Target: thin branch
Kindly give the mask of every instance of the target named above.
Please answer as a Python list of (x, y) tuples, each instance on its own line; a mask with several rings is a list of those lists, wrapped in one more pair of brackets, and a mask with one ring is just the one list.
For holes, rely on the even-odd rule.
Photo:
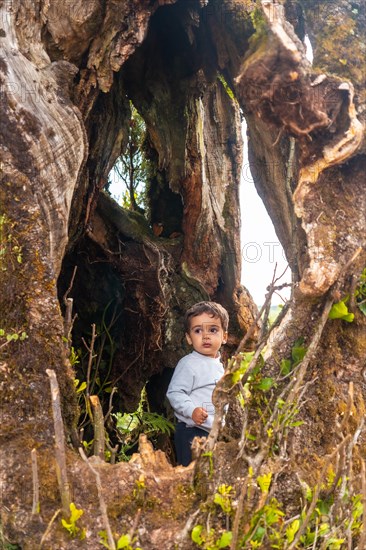
[(51, 369), (46, 369), (46, 372), (49, 377), (51, 390), (52, 406), (55, 434), (55, 444), (56, 472), (61, 498), (63, 518), (68, 518), (70, 513), (70, 505), (71, 501), (70, 496), (70, 488), (67, 476), (66, 462), (65, 441), (64, 430), (61, 411), (60, 396), (59, 387), (55, 371)]
[(183, 548), (182, 544), (183, 544), (185, 539), (187, 538), (188, 534), (192, 527), (194, 521), (201, 511), (199, 507), (194, 513), (190, 515), (184, 527), (178, 534), (175, 539), (175, 542), (178, 548)]
[(90, 378), (92, 365), (93, 361), (96, 356), (95, 354), (94, 356), (94, 347), (96, 336), (96, 327), (94, 323), (92, 325), (92, 336), (90, 346), (89, 348), (84, 339), (82, 339), (82, 340), (85, 346), (89, 353), (87, 372), (87, 377), (86, 384), (87, 382), (86, 395), (89, 396), (90, 394)]
[(104, 418), (102, 408), (99, 399), (97, 395), (93, 395), (89, 397), (93, 413), (93, 419), (94, 439), (93, 452), (94, 456), (97, 456), (104, 461), (105, 459), (105, 441)]
[(239, 497), (234, 519), (232, 531), (232, 538), (230, 548), (230, 550), (236, 550), (237, 546), (240, 525), (240, 521), (243, 515), (245, 497), (247, 493), (248, 483), (249, 478), (248, 475), (245, 479), (244, 484), (241, 490)]
[(34, 447), (31, 452), (32, 471), (33, 493), (32, 516), (40, 513), (39, 489), (38, 467), (37, 464), (37, 452)]
[(365, 461), (361, 456), (360, 460), (361, 464), (361, 471), (362, 489), (362, 493), (363, 515), (363, 523), (362, 530), (359, 542), (359, 546), (360, 550), (366, 547), (366, 468)]
[(43, 535), (39, 545), (38, 550), (41, 550), (44, 543), (51, 529), (54, 522), (57, 518), (61, 511), (61, 509), (58, 509), (54, 514), (51, 519)]
[(105, 444), (107, 448), (110, 452), (111, 453), (110, 460), (110, 464), (115, 464), (116, 462), (116, 456), (119, 448), (119, 444), (117, 443), (113, 448), (110, 444), (108, 440), (105, 440)]
[(86, 463), (90, 470), (91, 470), (95, 477), (98, 494), (100, 510), (107, 535), (108, 542), (110, 550), (116, 550), (116, 547), (108, 517), (107, 511), (107, 507), (103, 496), (103, 492), (102, 485), (99, 473), (90, 463), (87, 458), (82, 448), (79, 446), (79, 452), (82, 458)]
[(75, 277), (77, 270), (77, 266), (75, 266), (73, 272), (71, 280), (69, 286), (64, 295), (63, 298), (64, 305), (67, 306), (67, 302), (68, 296), (70, 292), (72, 289)]
[(67, 341), (68, 342), (65, 342), (66, 347), (69, 347), (70, 335), (72, 329), (73, 321), (72, 313), (73, 305), (73, 299), (71, 298), (67, 298), (66, 301), (66, 307), (64, 321), (64, 336)]
[(305, 517), (297, 532), (293, 541), (288, 548), (288, 550), (292, 550), (296, 548), (296, 546), (307, 527), (317, 503), (321, 487), (321, 483), (320, 482), (325, 476), (329, 466), (334, 460), (336, 456), (340, 451), (351, 439), (350, 433), (337, 447), (327, 458), (325, 462), (322, 470), (319, 477), (319, 482), (314, 491), (313, 494), (312, 500), (308, 509)]

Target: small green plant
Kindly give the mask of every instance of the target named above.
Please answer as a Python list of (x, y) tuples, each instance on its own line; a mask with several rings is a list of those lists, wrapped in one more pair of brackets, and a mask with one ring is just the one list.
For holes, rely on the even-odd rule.
[(133, 497), (142, 504), (143, 504), (145, 498), (146, 492), (146, 488), (145, 477), (142, 473), (136, 481), (135, 479), (135, 487), (133, 491)]
[(212, 478), (214, 471), (213, 456), (213, 452), (211, 451), (207, 451), (202, 454), (202, 457), (208, 458), (209, 462), (209, 478)]
[(130, 457), (128, 453), (138, 442), (140, 434), (144, 433), (150, 440), (161, 434), (165, 434), (170, 435), (174, 430), (174, 424), (158, 413), (153, 413), (145, 409), (148, 407), (146, 397), (146, 392), (143, 388), (141, 395), (140, 403), (137, 410), (132, 413), (117, 413), (112, 415), (116, 420), (116, 426), (117, 434), (122, 445), (119, 455), (119, 459), (123, 461), (128, 461)]
[[(257, 359), (255, 367), (251, 371), (247, 379), (247, 383), (245, 385), (245, 390), (249, 398), (251, 393), (256, 391), (265, 392), (272, 388), (274, 381), (272, 377), (262, 377), (261, 370), (264, 365), (264, 360), (262, 354)], [(242, 356), (239, 368), (234, 371), (232, 375), (232, 382), (234, 384), (241, 380), (245, 374), (246, 374), (254, 356), (254, 352), (247, 352), (242, 354)]]
[(352, 322), (354, 319), (354, 314), (350, 312), (349, 312), (348, 308), (346, 304), (350, 296), (346, 296), (344, 299), (338, 302), (333, 304), (331, 309), (329, 313), (329, 319), (338, 319), (343, 320), (347, 322)]
[(232, 537), (231, 531), (224, 531), (221, 533), (217, 534), (213, 528), (207, 530), (201, 525), (196, 525), (193, 529), (191, 533), (191, 538), (194, 543), (206, 550), (215, 550), (229, 547), (231, 543)]
[(69, 533), (72, 538), (78, 537), (82, 541), (85, 537), (86, 533), (85, 528), (82, 528), (76, 525), (76, 523), (85, 512), (81, 509), (77, 509), (74, 503), (70, 503), (70, 517), (68, 521), (64, 519), (61, 520), (62, 525)]
[(360, 278), (359, 283), (356, 289), (355, 293), (356, 303), (361, 312), (366, 316), (366, 267), (362, 272)]
[(283, 524), (284, 513), (281, 509), (280, 503), (273, 497), (269, 502), (257, 510), (252, 516), (250, 520), (250, 527), (248, 533), (243, 538), (241, 542), (242, 548), (261, 548), (265, 547), (265, 541), (267, 540), (271, 541), (271, 548), (281, 548), (284, 546), (279, 546), (278, 542), (281, 538), (281, 531)]
[(19, 265), (23, 262), (22, 249), (16, 237), (15, 224), (4, 214), (0, 214), (0, 271), (7, 271), (8, 260), (14, 266), (16, 261)]
[[(116, 550), (141, 550), (141, 548), (135, 545), (135, 541), (129, 534), (125, 534), (118, 537), (116, 541)], [(101, 531), (97, 533), (100, 537), (100, 544), (109, 550), (112, 549), (108, 542), (108, 537), (106, 531)]]
[(280, 368), (281, 374), (285, 376), (291, 372), (295, 367), (299, 365), (305, 356), (308, 349), (303, 345), (304, 341), (305, 340), (301, 337), (296, 340), (291, 350), (291, 359), (284, 359), (281, 361)]
[(230, 514), (233, 509), (232, 502), (235, 495), (235, 491), (232, 486), (223, 484), (219, 486), (217, 491), (214, 496), (214, 503), (221, 507), (222, 511), (226, 514)]
[(4, 348), (12, 342), (17, 341), (23, 341), (28, 338), (28, 335), (23, 331), (13, 331), (9, 332), (2, 328), (0, 328), (0, 349)]

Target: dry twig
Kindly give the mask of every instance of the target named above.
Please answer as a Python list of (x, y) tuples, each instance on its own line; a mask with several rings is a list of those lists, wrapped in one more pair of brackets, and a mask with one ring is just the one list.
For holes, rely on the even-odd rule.
[(102, 485), (99, 473), (91, 464), (88, 460), (82, 448), (79, 446), (79, 452), (82, 458), (86, 463), (94, 475), (95, 477), (98, 494), (100, 510), (107, 535), (108, 543), (111, 550), (116, 550), (116, 547), (109, 521), (107, 511), (107, 507), (103, 496), (103, 492)]
[(54, 421), (55, 439), (56, 473), (61, 497), (62, 509), (62, 513), (65, 519), (69, 517), (71, 500), (70, 497), (70, 488), (67, 476), (66, 462), (65, 443), (64, 430), (61, 411), (60, 396), (60, 392), (55, 371), (51, 369), (46, 369), (46, 372), (50, 380), (53, 417)]
[(37, 466), (37, 452), (34, 447), (31, 452), (32, 471), (33, 491), (32, 515), (36, 515), (40, 512), (39, 489), (38, 467)]
[(105, 439), (104, 420), (103, 411), (101, 406), (100, 401), (97, 395), (92, 395), (89, 399), (91, 404), (93, 415), (94, 442), (93, 447), (93, 452), (94, 456), (98, 456), (100, 459), (105, 460)]
[(51, 519), (43, 535), (39, 545), (38, 550), (41, 550), (44, 543), (51, 529), (54, 522), (57, 518), (61, 511), (61, 509), (58, 509), (54, 514)]

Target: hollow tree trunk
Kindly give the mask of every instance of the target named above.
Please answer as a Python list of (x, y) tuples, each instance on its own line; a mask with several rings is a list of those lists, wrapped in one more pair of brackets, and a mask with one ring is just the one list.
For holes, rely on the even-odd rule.
[[(60, 504), (55, 473), (51, 401), (46, 369), (55, 369), (60, 386), (64, 424), (68, 438), (74, 431), (78, 413), (72, 373), (63, 337), (62, 298), (69, 291), (78, 314), (73, 339), (81, 341), (92, 323), (100, 322), (111, 302), (117, 319), (114, 336), (117, 348), (111, 367), (111, 383), (119, 388), (114, 406), (133, 411), (145, 382), (172, 366), (183, 353), (181, 316), (189, 305), (204, 298), (218, 300), (229, 310), (231, 339), (227, 353), (234, 349), (254, 319), (256, 308), (240, 282), (240, 258), (238, 189), (242, 160), (240, 108), (248, 121), (250, 161), (257, 188), (273, 220), (294, 275), (293, 297), (286, 313), (266, 348), (264, 369), (276, 380), (279, 362), (288, 358), (299, 336), (310, 350), (301, 373), (305, 398), (299, 418), (305, 422), (289, 435), (285, 455), (279, 455), (273, 492), (293, 514), (299, 510), (299, 478), (314, 484), (329, 455), (353, 438), (356, 449), (348, 471), (362, 472), (365, 438), (361, 419), (365, 409), (364, 363), (365, 357), (365, 319), (355, 306), (353, 324), (325, 319), (332, 302), (352, 293), (365, 262), (364, 123), (364, 77), (361, 34), (365, 16), (363, 3), (337, 1), (330, 17), (323, 17), (329, 2), (286, 2), (286, 10), (275, 2), (262, 2), (259, 10), (245, 0), (209, 1), (191, 0), (55, 2), (0, 0), (1, 20), (0, 84), (1, 88), (1, 266), (0, 327), (7, 334), (26, 332), (24, 340), (0, 341), (2, 530), (6, 539), (26, 549), (36, 548), (49, 525), (44, 548), (100, 548), (98, 532), (106, 528), (93, 470), (68, 446), (67, 463), (73, 499), (82, 510), (87, 540), (70, 539), (58, 520), (49, 524)], [(112, 530), (120, 535), (133, 529), (143, 548), (188, 548), (198, 501), (192, 491), (193, 469), (173, 468), (159, 451), (154, 453), (143, 440), (139, 454), (129, 464), (94, 466), (100, 474)], [(123, 211), (102, 191), (112, 167), (125, 144), (130, 117), (129, 98), (145, 120), (153, 166), (149, 188), (150, 221), (138, 213)], [(271, 468), (262, 447), (246, 448), (228, 433), (216, 445), (212, 438), (214, 472), (207, 472), (207, 456), (198, 461), (195, 479), (209, 477), (196, 491), (202, 502), (222, 483), (234, 485), (239, 494), (250, 478), (248, 464), (259, 475)], [(40, 481), (40, 514), (32, 515), (31, 449), (37, 449)], [(306, 61), (301, 24), (304, 20), (314, 44), (316, 70)], [(337, 29), (340, 34), (338, 51), (330, 51), (326, 37)], [(156, 237), (149, 222), (161, 222), (164, 232)], [(247, 414), (256, 427), (257, 406), (255, 402)], [(143, 497), (137, 492), (136, 480), (145, 476)], [(237, 530), (246, 528), (241, 514), (236, 515)], [(284, 389), (282, 377), (272, 396)], [(218, 397), (226, 393), (225, 381), (218, 389)], [(75, 265), (78, 269), (70, 291), (69, 287)]]

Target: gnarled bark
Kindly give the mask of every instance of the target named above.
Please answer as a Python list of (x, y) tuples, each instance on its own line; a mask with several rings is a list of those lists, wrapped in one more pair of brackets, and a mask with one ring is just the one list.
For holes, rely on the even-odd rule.
[[(288, 439), (287, 453), (278, 457), (273, 494), (282, 499), (287, 512), (297, 513), (302, 494), (295, 473), (312, 484), (329, 458), (349, 456), (349, 470), (362, 471), (363, 449), (357, 446), (351, 461), (349, 440), (365, 442), (360, 418), (364, 413), (365, 319), (355, 307), (355, 322), (326, 321), (331, 302), (353, 292), (365, 260), (364, 125), (363, 70), (346, 62), (346, 51), (361, 52), (362, 4), (354, 1), (359, 17), (339, 0), (332, 18), (314, 17), (314, 3), (262, 1), (260, 9), (245, 0), (208, 1), (191, 0), (56, 2), (4, 1), (0, 2), (2, 28), (0, 65), (2, 149), (0, 203), (2, 215), (1, 326), (8, 332), (25, 330), (28, 338), (0, 347), (2, 522), (5, 537), (25, 549), (37, 546), (60, 503), (55, 476), (51, 406), (46, 369), (54, 369), (59, 380), (65, 426), (71, 437), (78, 417), (73, 379), (63, 339), (62, 299), (66, 291), (72, 296), (78, 317), (74, 327), (74, 344), (80, 343), (92, 324), (104, 319), (113, 303), (113, 339), (117, 346), (111, 369), (111, 384), (119, 387), (113, 405), (121, 410), (135, 409), (143, 385), (152, 378), (149, 390), (162, 406), (164, 367), (172, 367), (183, 352), (182, 314), (192, 303), (207, 298), (219, 301), (229, 310), (231, 341), (226, 353), (234, 349), (255, 317), (255, 307), (240, 281), (240, 260), (238, 188), (241, 168), (240, 108), (248, 121), (250, 161), (256, 185), (272, 218), (292, 269), (295, 283), (291, 304), (267, 346), (264, 369), (279, 382), (271, 394), (274, 400), (285, 384), (278, 374), (278, 363), (290, 356), (294, 343), (300, 336), (311, 351), (300, 368), (303, 389), (293, 380), (289, 395), (307, 395), (299, 417), (305, 422)], [(220, 483), (233, 484), (244, 500), (250, 464), (259, 476), (271, 466), (264, 443), (245, 444), (238, 431), (218, 431), (221, 441), (210, 440), (215, 470), (210, 471), (208, 455), (200, 457), (195, 469), (174, 468), (142, 439), (140, 453), (129, 464), (94, 464), (101, 478), (113, 532), (137, 534), (143, 548), (190, 548), (189, 532), (197, 515), (197, 498), (204, 501)], [(121, 209), (102, 191), (112, 167), (126, 141), (130, 116), (128, 99), (132, 101), (146, 122), (152, 170), (149, 186), (149, 218)], [(99, 548), (98, 531), (104, 529), (93, 472), (70, 447), (66, 452), (74, 502), (84, 510), (85, 542), (71, 540), (56, 520), (43, 542), (46, 548)], [(31, 450), (37, 447), (41, 514), (32, 517), (32, 481)], [(340, 32), (342, 56), (338, 61), (326, 38), (341, 19), (353, 33)], [(316, 68), (308, 64), (303, 44), (304, 26), (314, 42)], [(234, 393), (229, 374), (219, 387), (217, 401)], [(246, 521), (238, 503), (234, 540)], [(244, 414), (258, 427), (256, 405)], [(151, 222), (161, 222), (164, 231), (159, 237), (153, 234)], [(328, 2), (316, 3), (321, 16)], [(71, 290), (69, 286), (75, 266), (79, 266)]]

